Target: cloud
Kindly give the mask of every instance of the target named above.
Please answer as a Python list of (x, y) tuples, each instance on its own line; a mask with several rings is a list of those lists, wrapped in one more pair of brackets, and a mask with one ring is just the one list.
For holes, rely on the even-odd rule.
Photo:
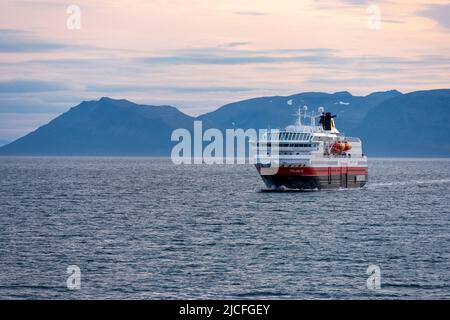
[(36, 38), (33, 33), (22, 30), (8, 29), (0, 29), (0, 52), (6, 53), (27, 52), (37, 52), (50, 51), (62, 49), (69, 47), (64, 44), (60, 43), (43, 41)]
[(362, 65), (370, 65), (379, 67), (383, 65), (406, 66), (429, 66), (450, 67), (450, 57), (445, 56), (441, 55), (420, 55), (409, 58), (387, 56), (367, 55), (369, 56), (354, 57), (355, 61)]
[(115, 92), (143, 92), (162, 91), (166, 91), (180, 93), (191, 93), (214, 92), (242, 92), (251, 91), (255, 89), (250, 87), (228, 86), (167, 86), (159, 85), (155, 86), (150, 85), (146, 86), (134, 86), (116, 84), (112, 85), (105, 84), (107, 85), (88, 85), (86, 89), (87, 91), (92, 92), (117, 93)]
[(381, 19), (381, 22), (384, 23), (400, 24), (404, 24), (405, 22), (400, 20), (390, 19)]
[(267, 15), (267, 13), (255, 11), (238, 11), (233, 13), (239, 15), (254, 16), (263, 16)]
[(343, 2), (347, 4), (353, 5), (357, 5), (360, 6), (369, 4), (371, 2), (368, 0), (340, 0)]
[(226, 44), (225, 43), (225, 47), (232, 48), (236, 47), (243, 46), (250, 44), (252, 42), (246, 41), (240, 41), (242, 42), (237, 41), (235, 42), (230, 42)]
[(61, 91), (67, 89), (66, 85), (56, 82), (43, 81), (35, 80), (9, 80), (7, 81), (0, 81), (0, 93), (31, 93), (44, 92)]
[(432, 5), (427, 5), (425, 9), (419, 12), (419, 14), (435, 21), (442, 26), (448, 29), (450, 29), (450, 4), (430, 4)]
[(347, 56), (334, 49), (326, 48), (300, 48), (288, 49), (262, 50), (242, 50), (210, 48), (200, 49), (202, 48), (194, 49), (178, 50), (166, 55), (160, 56), (139, 57), (134, 60), (139, 63), (158, 65), (231, 65), (266, 64), (299, 63), (316, 67), (345, 66), (351, 68), (361, 68), (365, 66), (381, 65), (414, 66), (420, 65), (427, 66), (433, 65), (446, 66), (450, 64), (450, 58), (442, 55), (420, 55), (406, 58), (398, 56), (368, 55), (354, 56)]
[(167, 64), (172, 65), (179, 65), (183, 64), (190, 65), (227, 65), (283, 63), (290, 62), (296, 62), (313, 64), (328, 63), (334, 64), (344, 62), (342, 57), (333, 55), (333, 49), (323, 48), (289, 49), (279, 50), (269, 50), (265, 51), (257, 50), (232, 50), (213, 48), (195, 49), (175, 51), (171, 54), (163, 56), (153, 56), (136, 58), (135, 61), (146, 64), (159, 65)]

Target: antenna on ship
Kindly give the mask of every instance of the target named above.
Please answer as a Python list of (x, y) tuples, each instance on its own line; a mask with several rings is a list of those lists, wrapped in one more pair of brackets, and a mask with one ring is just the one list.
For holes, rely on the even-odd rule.
[(299, 127), (301, 127), (302, 124), (301, 119), (301, 109), (302, 108), (298, 107), (298, 110), (295, 115), (296, 115), (297, 119), (296, 121), (296, 125)]

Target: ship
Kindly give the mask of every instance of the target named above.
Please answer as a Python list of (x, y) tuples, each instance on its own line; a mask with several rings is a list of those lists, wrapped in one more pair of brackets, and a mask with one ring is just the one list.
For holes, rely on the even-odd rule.
[(368, 181), (368, 170), (367, 157), (363, 152), (360, 138), (346, 136), (337, 129), (335, 125), (336, 116), (320, 107), (317, 114), (313, 111), (309, 113), (306, 105), (298, 109), (295, 125), (288, 126), (283, 130), (268, 129), (257, 141), (251, 141), (256, 169), (267, 187), (271, 189), (325, 190), (332, 189), (362, 188)]

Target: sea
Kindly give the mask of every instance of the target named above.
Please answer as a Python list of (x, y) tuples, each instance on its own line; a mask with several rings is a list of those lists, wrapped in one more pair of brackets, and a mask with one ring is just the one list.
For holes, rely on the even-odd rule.
[(0, 299), (450, 299), (450, 159), (374, 158), (369, 159), (369, 183), (361, 189), (305, 192), (282, 191), (268, 192), (253, 165), (174, 165), (170, 159), (159, 158), (68, 157), (0, 157)]

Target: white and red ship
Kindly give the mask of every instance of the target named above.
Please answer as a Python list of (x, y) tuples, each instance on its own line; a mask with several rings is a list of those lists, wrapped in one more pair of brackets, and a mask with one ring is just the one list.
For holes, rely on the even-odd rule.
[[(268, 188), (278, 188), (283, 187), (291, 189), (314, 190), (348, 188), (358, 188), (364, 186), (368, 180), (368, 171), (367, 158), (362, 151), (362, 144), (359, 138), (345, 136), (336, 129), (334, 122), (334, 117), (330, 112), (325, 113), (323, 108), (319, 108), (319, 115), (315, 116), (314, 111), (308, 114), (306, 105), (303, 112), (298, 111), (296, 124), (287, 127), (283, 130), (270, 130), (257, 142), (251, 142), (255, 149), (256, 167)], [(316, 119), (320, 119), (316, 126)]]

